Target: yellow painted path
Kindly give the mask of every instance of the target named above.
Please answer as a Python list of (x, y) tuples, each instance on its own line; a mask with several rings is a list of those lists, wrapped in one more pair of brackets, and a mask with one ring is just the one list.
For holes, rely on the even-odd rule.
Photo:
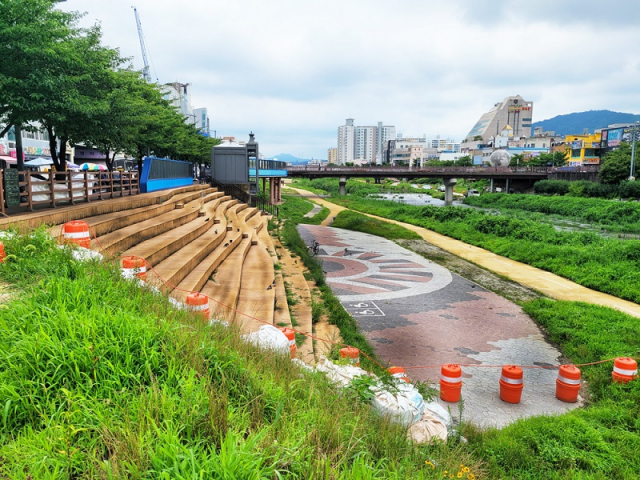
[[(365, 214), (371, 217), (400, 225), (419, 234), (423, 239), (453, 254), (489, 270), (504, 276), (520, 284), (538, 291), (547, 296), (558, 300), (577, 301), (599, 305), (617, 309), (633, 316), (640, 317), (640, 305), (603, 293), (585, 287), (552, 273), (495, 254), (485, 249), (470, 245), (421, 227), (373, 215)], [(328, 225), (337, 214), (347, 208), (331, 203), (309, 191), (292, 188), (301, 195), (316, 203), (323, 205), (332, 210), (326, 222), (321, 223)]]

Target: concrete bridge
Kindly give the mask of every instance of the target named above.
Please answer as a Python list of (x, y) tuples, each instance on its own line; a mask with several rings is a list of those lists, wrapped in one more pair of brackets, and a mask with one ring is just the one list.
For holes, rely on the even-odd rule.
[(419, 178), (433, 177), (442, 179), (445, 187), (445, 204), (450, 205), (453, 200), (453, 187), (456, 183), (458, 178), (469, 178), (480, 179), (485, 178), (491, 180), (491, 190), (494, 191), (494, 179), (503, 183), (506, 192), (510, 191), (515, 182), (520, 185), (529, 185), (538, 180), (546, 179), (560, 168), (556, 167), (436, 167), (415, 168), (401, 167), (325, 167), (313, 165), (288, 166), (288, 177), (296, 177), (313, 179), (331, 177), (340, 179), (340, 195), (346, 195), (346, 179), (353, 177), (361, 177), (374, 178), (376, 183), (380, 183), (381, 179), (392, 177), (407, 180)]

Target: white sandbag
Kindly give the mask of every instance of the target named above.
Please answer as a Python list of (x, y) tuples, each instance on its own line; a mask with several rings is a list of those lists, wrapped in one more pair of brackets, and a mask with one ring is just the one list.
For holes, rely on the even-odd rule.
[(389, 416), (392, 420), (401, 424), (407, 427), (419, 421), (424, 411), (424, 401), (422, 396), (414, 386), (403, 381), (402, 384), (397, 385), (398, 391), (394, 393), (378, 388), (375, 389), (375, 395), (372, 401), (373, 407), (382, 415)]
[(289, 345), (289, 341), (282, 331), (272, 325), (264, 325), (259, 328), (259, 330), (242, 336), (242, 338), (255, 345), (282, 353), (290, 354)]
[(328, 360), (326, 360), (316, 366), (317, 370), (325, 373), (330, 381), (340, 387), (347, 387), (355, 377), (364, 375), (371, 376), (371, 374), (359, 367), (348, 365), (337, 365)]
[(62, 249), (69, 248), (71, 249), (72, 256), (74, 260), (79, 261), (102, 260), (104, 256), (98, 252), (79, 246), (71, 247), (68, 245), (58, 245), (58, 247)]
[(168, 299), (172, 306), (178, 309), (187, 309), (187, 305), (184, 303), (170, 296), (169, 295)]
[(301, 360), (297, 358), (293, 358), (291, 361), (297, 365), (301, 368), (306, 371), (312, 372), (316, 370), (315, 369)]
[(435, 415), (432, 411), (425, 409), (425, 410), (419, 421), (410, 426), (407, 432), (408, 437), (415, 442), (420, 444), (425, 443), (432, 443), (435, 439), (445, 442), (447, 441), (448, 431), (447, 427), (438, 416)]
[(432, 402), (425, 403), (425, 410), (428, 410), (437, 418), (450, 430), (453, 426), (453, 422), (450, 412), (441, 405), (434, 401)]

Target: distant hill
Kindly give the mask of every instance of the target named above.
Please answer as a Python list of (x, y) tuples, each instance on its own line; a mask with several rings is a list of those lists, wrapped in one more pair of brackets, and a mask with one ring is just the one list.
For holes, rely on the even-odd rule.
[(610, 111), (611, 110), (593, 110), (585, 112), (573, 113), (558, 116), (532, 124), (532, 133), (536, 127), (542, 127), (544, 131), (553, 131), (558, 135), (582, 134), (584, 129), (588, 129), (589, 133), (593, 133), (595, 129), (603, 128), (615, 123), (631, 123), (640, 120), (640, 115)]

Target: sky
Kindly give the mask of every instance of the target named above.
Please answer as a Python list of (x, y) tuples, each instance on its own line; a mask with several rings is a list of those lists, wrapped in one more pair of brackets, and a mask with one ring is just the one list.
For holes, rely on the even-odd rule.
[(633, 0), (403, 0), (107, 0), (66, 0), (59, 8), (87, 12), (80, 25), (102, 24), (103, 44), (118, 49), (139, 71), (144, 67), (132, 4), (138, 9), (154, 81), (190, 83), (192, 107), (206, 107), (216, 135), (248, 140), (249, 131), (254, 131), (262, 153), (269, 158), (285, 153), (304, 158), (327, 158), (327, 149), (337, 145), (337, 127), (353, 117), (356, 125), (393, 125), (403, 135), (463, 139), (481, 115), (507, 96), (518, 95), (533, 103), (533, 122), (568, 113), (603, 109), (640, 114), (640, 2)]

